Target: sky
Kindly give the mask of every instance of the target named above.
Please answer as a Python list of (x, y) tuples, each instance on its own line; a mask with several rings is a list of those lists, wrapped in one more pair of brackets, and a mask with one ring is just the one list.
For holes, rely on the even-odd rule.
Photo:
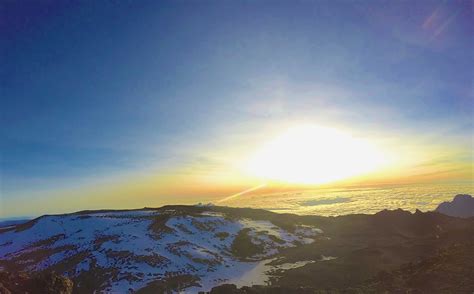
[[(36, 215), (86, 209), (155, 206), (170, 203), (191, 203), (224, 198), (273, 182), (283, 185), (284, 179), (248, 172), (244, 163), (277, 140), (297, 138), (295, 145), (319, 146), (319, 142), (331, 140), (331, 136), (308, 141), (305, 133), (298, 137), (281, 135), (289, 130), (303, 126), (328, 128), (376, 146), (388, 163), (368, 172), (337, 179), (333, 184), (375, 184), (391, 183), (473, 181), (474, 120), (473, 51), (474, 16), (471, 1), (104, 1), (43, 1), (5, 1), (0, 5), (1, 91), (1, 175), (0, 216)], [(292, 157), (272, 150), (261, 157), (278, 163), (278, 157)], [(354, 151), (349, 145), (337, 149), (347, 160)]]

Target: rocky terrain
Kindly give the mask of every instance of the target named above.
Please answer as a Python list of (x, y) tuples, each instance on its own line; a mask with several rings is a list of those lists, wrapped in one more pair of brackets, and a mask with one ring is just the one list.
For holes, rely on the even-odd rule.
[(436, 210), (438, 212), (451, 216), (465, 218), (474, 217), (474, 198), (470, 195), (463, 194), (459, 194), (454, 197), (453, 201), (449, 202), (444, 202), (439, 205)]
[(212, 206), (166, 206), (162, 208), (118, 211), (86, 211), (64, 215), (44, 216), (0, 232), (0, 293), (115, 293), (206, 293), (468, 293), (474, 291), (474, 218), (455, 218), (435, 212), (382, 211), (374, 215), (351, 215), (335, 217), (301, 216), (290, 214), (278, 214), (263, 210)]
[[(290, 229), (276, 225), (267, 220), (251, 218), (242, 218), (216, 210), (193, 206), (183, 206), (125, 211), (88, 211), (65, 215), (44, 216), (24, 224), (12, 227), (0, 234), (0, 265), (5, 271), (34, 273), (54, 271), (73, 279), (75, 292), (89, 293), (95, 290), (118, 293), (166, 289), (194, 291), (208, 290), (213, 286), (226, 281), (238, 283), (245, 274), (270, 258), (276, 256), (283, 249), (313, 243), (315, 237), (322, 233), (318, 228), (307, 226), (295, 226)], [(248, 277), (250, 284), (254, 277)]]

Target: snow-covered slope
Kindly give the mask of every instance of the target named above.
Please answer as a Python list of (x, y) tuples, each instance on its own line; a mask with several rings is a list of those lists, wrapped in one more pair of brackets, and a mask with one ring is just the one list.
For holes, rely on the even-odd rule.
[(5, 232), (0, 232), (0, 268), (35, 272), (53, 270), (74, 279), (77, 289), (88, 290), (101, 290), (105, 292), (120, 293), (134, 292), (142, 288), (151, 289), (165, 285), (171, 290), (181, 290), (192, 293), (209, 289), (227, 281), (237, 281), (276, 255), (281, 249), (313, 242), (313, 238), (322, 232), (318, 229), (310, 227), (301, 227), (288, 231), (276, 226), (269, 221), (240, 218), (201, 208), (179, 208), (172, 209), (149, 209), (125, 211), (96, 211), (54, 216), (44, 216)]

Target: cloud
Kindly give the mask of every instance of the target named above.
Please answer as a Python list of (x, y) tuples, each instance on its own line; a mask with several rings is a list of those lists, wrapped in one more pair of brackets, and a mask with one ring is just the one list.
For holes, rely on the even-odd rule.
[(326, 205), (340, 203), (350, 202), (353, 201), (349, 198), (341, 197), (336, 197), (338, 198), (320, 199), (308, 200), (300, 202), (299, 203), (300, 206), (313, 206)]

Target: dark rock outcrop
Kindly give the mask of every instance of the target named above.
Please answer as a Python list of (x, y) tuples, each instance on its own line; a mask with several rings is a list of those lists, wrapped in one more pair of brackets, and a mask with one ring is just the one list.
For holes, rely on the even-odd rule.
[(418, 261), (405, 264), (393, 270), (388, 271), (382, 270), (374, 277), (359, 284), (348, 287), (321, 288), (317, 287), (286, 286), (282, 285), (260, 286), (245, 287), (237, 288), (235, 285), (227, 284), (215, 287), (206, 294), (219, 294), (223, 293), (238, 294), (334, 294), (385, 293), (471, 293), (474, 288), (474, 268), (471, 266), (474, 261), (474, 243), (467, 243), (450, 246), (440, 251), (433, 255)]
[[(297, 287), (275, 286), (267, 286), (255, 285), (250, 287), (246, 286), (239, 288), (232, 284), (225, 284), (212, 288), (211, 292), (201, 292), (199, 293), (214, 294), (319, 294), (326, 293), (325, 291), (321, 291), (316, 289), (305, 287)], [(332, 293), (337, 293), (336, 291)]]
[(27, 273), (20, 272), (18, 273), (0, 272), (0, 294), (19, 293), (32, 293), (55, 294), (73, 294), (73, 282), (68, 278), (57, 274), (53, 272), (39, 274), (31, 276)]
[(459, 194), (454, 197), (453, 201), (449, 202), (444, 202), (439, 205), (436, 209), (437, 212), (442, 213), (449, 216), (464, 218), (474, 217), (474, 199), (471, 195), (463, 194)]

